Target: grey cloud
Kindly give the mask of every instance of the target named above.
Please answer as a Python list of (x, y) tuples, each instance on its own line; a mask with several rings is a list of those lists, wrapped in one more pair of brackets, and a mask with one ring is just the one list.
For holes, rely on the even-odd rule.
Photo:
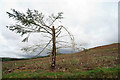
[[(29, 43), (22, 43), (21, 40), (23, 39), (20, 35), (10, 31), (4, 26), (14, 23), (14, 22), (11, 18), (10, 20), (6, 14), (6, 11), (10, 11), (11, 8), (15, 8), (17, 10), (24, 12), (28, 9), (27, 8), (39, 10), (40, 12), (44, 12), (47, 16), (48, 15), (52, 13), (56, 13), (60, 11), (63, 11), (64, 13), (64, 19), (63, 19), (61, 24), (62, 24), (67, 27), (70, 31), (75, 37), (76, 44), (77, 43), (87, 43), (90, 45), (83, 45), (83, 47), (88, 47), (86, 48), (94, 47), (99, 45), (108, 44), (114, 43), (118, 41), (118, 35), (117, 37), (118, 31), (117, 22), (118, 18), (117, 13), (117, 2), (110, 2), (106, 0), (106, 2), (103, 1), (103, 4), (102, 1), (98, 2), (94, 0), (92, 0), (92, 2), (85, 0), (87, 1), (83, 1), (77, 0), (76, 1), (62, 0), (54, 1), (56, 0), (51, 1), (47, 0), (46, 1), (44, 0), (28, 1), (30, 0), (20, 1), (14, 0), (10, 2), (11, 1), (4, 0), (4, 1), (2, 0), (2, 3), (0, 0), (0, 7), (2, 7), (0, 15), (0, 37), (2, 37), (2, 40), (0, 40), (0, 48), (4, 49), (2, 50), (0, 50), (0, 56), (3, 56), (2, 53), (4, 53), (4, 56), (14, 56), (14, 55), (20, 57), (26, 55), (20, 51), (18, 52), (22, 55), (17, 54), (19, 53), (13, 50), (11, 52), (10, 47), (14, 47), (15, 49), (19, 49), (24, 46), (31, 44), (38, 43), (36, 42), (42, 43), (38, 41), (42, 40), (40, 39), (43, 37), (35, 34), (31, 35)], [(29, 56), (31, 55), (27, 55), (25, 56)], [(43, 41), (46, 42), (48, 41)], [(66, 39), (68, 39), (67, 37)], [(45, 40), (44, 38), (43, 40)], [(64, 32), (63, 33), (64, 35)], [(38, 39), (35, 39), (36, 38)], [(11, 53), (13, 54), (10, 54)]]

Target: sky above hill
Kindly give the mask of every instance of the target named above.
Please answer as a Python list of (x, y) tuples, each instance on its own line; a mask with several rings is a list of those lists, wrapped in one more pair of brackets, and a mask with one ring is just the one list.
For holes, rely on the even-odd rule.
[[(0, 43), (0, 57), (16, 57), (21, 58), (19, 57), (24, 57), (31, 56), (27, 54), (22, 52), (20, 49), (25, 46), (29, 44), (38, 43), (41, 38), (37, 35), (35, 35), (31, 36), (31, 39), (29, 43), (23, 43), (21, 42), (23, 38), (18, 34), (15, 33), (6, 28), (7, 25), (15, 24), (15, 21), (9, 18), (5, 11), (7, 11), (11, 12), (11, 9), (15, 9), (22, 12), (26, 12), (26, 11), (28, 8), (33, 10), (35, 9), (39, 11), (39, 12), (43, 12), (44, 14), (49, 15), (53, 13), (55, 14), (59, 12), (63, 12), (64, 13), (63, 16), (64, 18), (60, 24), (62, 24), (67, 27), (68, 30), (73, 34), (75, 38), (75, 42), (79, 44), (82, 43), (86, 43), (89, 45), (83, 45), (83, 47), (87, 48), (91, 48), (97, 46), (105, 45), (118, 42), (118, 0), (0, 0)], [(35, 38), (37, 39), (32, 39)]]

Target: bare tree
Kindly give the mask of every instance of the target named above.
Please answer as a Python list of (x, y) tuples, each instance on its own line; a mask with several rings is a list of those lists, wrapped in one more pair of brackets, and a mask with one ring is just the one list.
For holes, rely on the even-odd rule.
[[(33, 57), (36, 57), (41, 54), (44, 50), (48, 48), (51, 42), (52, 42), (52, 50), (50, 55), (51, 55), (52, 60), (51, 69), (53, 70), (55, 69), (56, 59), (56, 50), (60, 48), (63, 48), (63, 46), (56, 47), (56, 43), (58, 43), (60, 45), (62, 44), (60, 44), (61, 42), (64, 43), (68, 43), (64, 41), (55, 41), (57, 40), (55, 39), (63, 36), (59, 36), (61, 33), (63, 28), (66, 32), (67, 32), (72, 42), (72, 48), (73, 47), (75, 46), (74, 42), (74, 38), (73, 35), (71, 35), (69, 31), (62, 25), (60, 25), (55, 28), (54, 24), (57, 20), (58, 21), (63, 18), (62, 15), (64, 13), (60, 12), (56, 15), (53, 14), (47, 18), (45, 18), (45, 17), (41, 12), (40, 14), (37, 10), (33, 10), (33, 11), (29, 9), (28, 9), (26, 13), (22, 13), (18, 11), (17, 11), (14, 9), (12, 9), (12, 11), (13, 13), (8, 12), (6, 13), (10, 16), (9, 17), (14, 19), (18, 22), (17, 23), (13, 25), (8, 26), (6, 27), (10, 29), (9, 30), (15, 31), (23, 36), (25, 34), (29, 35), (23, 39), (22, 42), (28, 41), (28, 39), (31, 33), (43, 33), (47, 35), (44, 37), (49, 37), (50, 39), (46, 45), (42, 45), (42, 47), (39, 43), (39, 45), (34, 45), (28, 48), (24, 48), (21, 50), (28, 51), (28, 49), (33, 49), (33, 51), (37, 49), (38, 47), (43, 49), (35, 56)], [(71, 46), (66, 46), (65, 44), (65, 47), (71, 47)]]

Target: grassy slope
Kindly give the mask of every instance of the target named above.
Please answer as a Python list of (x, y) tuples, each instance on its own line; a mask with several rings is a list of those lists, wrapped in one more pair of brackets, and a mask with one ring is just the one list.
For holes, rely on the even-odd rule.
[(3, 62), (3, 78), (43, 78), (47, 77), (50, 78), (60, 78), (58, 77), (67, 78), (84, 78), (89, 77), (106, 78), (104, 77), (111, 78), (117, 78), (118, 76), (118, 71), (120, 71), (120, 68), (118, 66), (120, 65), (117, 60), (118, 60), (118, 43), (104, 46), (102, 46), (90, 49), (89, 50), (89, 51), (85, 53), (84, 51), (72, 54), (68, 54), (58, 55), (57, 57), (56, 66), (56, 70), (53, 72), (49, 70), (50, 66), (50, 57), (41, 58), (26, 60), (8, 61)]

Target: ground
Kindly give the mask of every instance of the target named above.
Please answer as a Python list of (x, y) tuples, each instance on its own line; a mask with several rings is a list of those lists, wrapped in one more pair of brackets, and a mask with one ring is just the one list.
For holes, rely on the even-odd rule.
[(113, 43), (115, 44), (106, 45), (93, 48), (89, 49), (85, 52), (86, 51), (82, 51), (77, 53), (71, 54), (67, 54), (57, 55), (56, 65), (56, 69), (52, 72), (50, 69), (50, 57), (46, 57), (34, 59), (25, 60), (9, 61), (5, 61), (2, 63), (3, 67), (2, 66), (3, 72), (3, 78), (118, 78), (118, 72), (120, 72), (120, 64), (118, 60), (118, 54), (119, 56), (118, 49), (118, 43)]

